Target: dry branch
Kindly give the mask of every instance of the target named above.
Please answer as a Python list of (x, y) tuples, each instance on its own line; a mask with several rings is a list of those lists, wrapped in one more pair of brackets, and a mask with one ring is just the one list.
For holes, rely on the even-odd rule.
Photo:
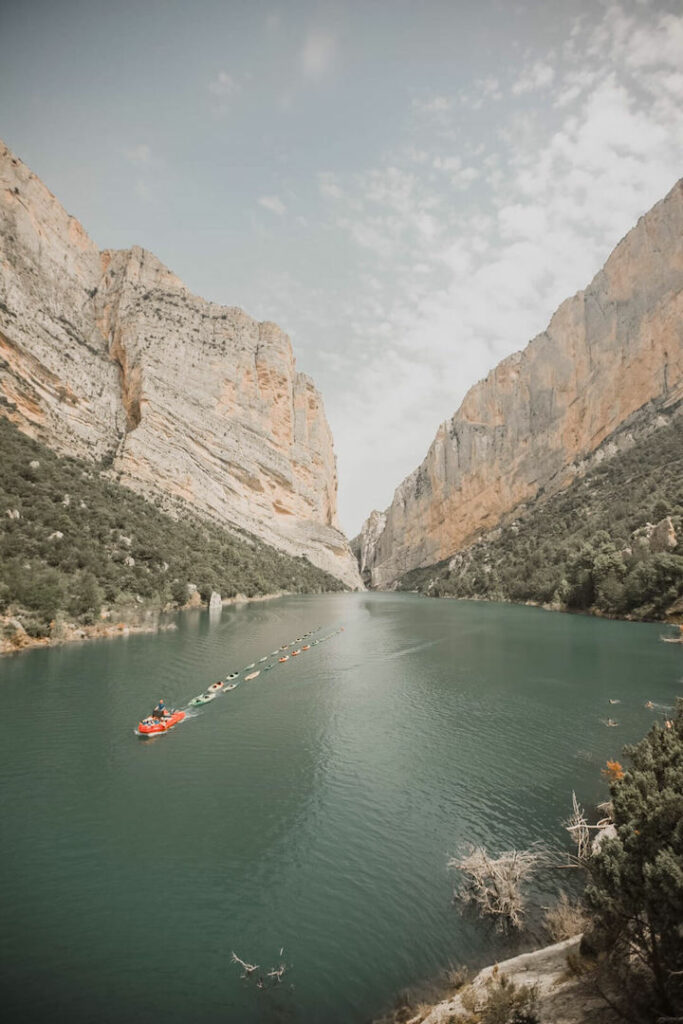
[(259, 968), (259, 965), (249, 964), (236, 955), (233, 950), (231, 957), (232, 962), (239, 964), (244, 969), (245, 973), (242, 977), (247, 977)]
[(503, 853), (497, 858), (490, 857), (484, 847), (473, 847), (463, 856), (451, 858), (448, 866), (459, 870), (464, 876), (464, 882), (454, 893), (455, 898), (467, 903), (474, 903), (482, 915), (497, 917), (499, 925), (521, 928), (524, 914), (524, 896), (522, 890), (523, 884), (536, 867), (545, 859), (545, 855), (539, 848), (520, 851), (514, 849)]

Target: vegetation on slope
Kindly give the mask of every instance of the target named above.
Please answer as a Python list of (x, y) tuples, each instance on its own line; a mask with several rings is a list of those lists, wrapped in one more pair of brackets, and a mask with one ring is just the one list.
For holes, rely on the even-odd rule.
[(93, 623), (104, 605), (115, 612), (133, 606), (157, 607), (186, 604), (189, 583), (194, 584), (205, 601), (214, 589), (226, 598), (242, 593), (248, 597), (281, 591), (315, 592), (345, 589), (342, 583), (301, 557), (290, 557), (245, 534), (236, 535), (187, 512), (177, 521), (138, 495), (103, 476), (100, 467), (74, 459), (57, 457), (50, 449), (24, 436), (7, 419), (0, 419), (0, 612), (22, 613), (23, 627), (33, 636), (48, 636), (51, 622), (61, 614), (84, 623)]
[[(438, 565), (411, 571), (398, 582), (400, 590), (417, 590), (428, 595), (550, 604), (565, 608), (640, 619), (658, 619), (683, 612), (683, 545), (680, 540), (683, 521), (683, 422), (679, 419), (657, 430), (628, 450), (601, 462), (564, 491), (544, 501), (539, 498), (514, 520)], [(647, 524), (659, 525), (655, 536)]]
[(585, 892), (590, 927), (584, 944), (605, 955), (609, 967), (617, 978), (624, 1003), (622, 1017), (647, 1021), (680, 1020), (683, 1013), (683, 700), (678, 701), (675, 717), (663, 726), (656, 724), (641, 742), (624, 750), (632, 765), (613, 779), (610, 786), (615, 831), (588, 860), (589, 883)]

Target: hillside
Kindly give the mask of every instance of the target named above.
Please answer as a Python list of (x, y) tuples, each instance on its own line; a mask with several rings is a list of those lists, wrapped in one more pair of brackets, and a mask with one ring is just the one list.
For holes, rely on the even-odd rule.
[(244, 533), (229, 532), (187, 511), (176, 520), (136, 493), (110, 479), (103, 467), (81, 460), (58, 456), (39, 442), (29, 439), (7, 420), (0, 418), (0, 609), (7, 622), (6, 635), (16, 633), (15, 618), (31, 637), (49, 637), (60, 619), (88, 625), (98, 620), (102, 607), (111, 620), (133, 621), (141, 610), (185, 605), (196, 587), (201, 598), (207, 601), (213, 589), (226, 598), (241, 594), (250, 597), (281, 591), (313, 592), (343, 589), (343, 583), (302, 558), (293, 558)]
[(632, 441), (632, 431), (611, 439), (595, 456), (591, 467), (564, 491), (544, 500), (544, 495), (520, 508), (503, 525), (439, 564), (405, 573), (397, 583), (397, 590), (416, 590), (427, 595), (538, 603), (569, 609), (642, 619), (683, 618), (683, 417), (679, 411), (668, 424), (648, 431), (624, 450), (617, 450), (619, 441)]

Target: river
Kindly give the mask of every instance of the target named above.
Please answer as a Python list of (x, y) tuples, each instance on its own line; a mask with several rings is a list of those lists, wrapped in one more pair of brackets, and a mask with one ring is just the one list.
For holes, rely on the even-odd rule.
[[(411, 595), (344, 594), (303, 597), (178, 615), (178, 630), (32, 652), (0, 661), (2, 696), (1, 788), (2, 1003), (10, 1020), (89, 1022), (276, 1022), (360, 1024), (388, 1005), (399, 989), (436, 975), (449, 962), (482, 963), (514, 947), (454, 908), (447, 859), (464, 841), (481, 842), (496, 850), (541, 840), (560, 843), (573, 789), (587, 808), (607, 796), (599, 770), (683, 693), (681, 648), (657, 641), (663, 627), (566, 615), (510, 605), (430, 600)], [(167, 735), (150, 741), (137, 738), (133, 727), (161, 695), (169, 705), (183, 705), (213, 680), (238, 670), (317, 626), (322, 637), (343, 624), (342, 632), (211, 703)], [(259, 967), (254, 979), (282, 960), (289, 965), (280, 985), (258, 990), (230, 961), (231, 951)], [(620, 725), (609, 729), (600, 721), (612, 715)], [(645, 710), (647, 698), (663, 707)]]

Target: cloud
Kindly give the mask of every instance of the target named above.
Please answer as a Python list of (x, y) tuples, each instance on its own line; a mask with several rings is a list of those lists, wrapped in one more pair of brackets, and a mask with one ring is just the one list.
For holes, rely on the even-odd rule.
[(436, 95), (426, 98), (415, 98), (412, 102), (412, 108), (419, 113), (427, 116), (444, 114), (448, 112), (452, 109), (454, 102), (453, 98), (445, 95)]
[(305, 76), (312, 79), (320, 78), (330, 71), (334, 61), (336, 46), (333, 36), (327, 32), (320, 30), (311, 30), (307, 35), (301, 50), (300, 59), (301, 68)]
[(150, 202), (152, 195), (149, 185), (142, 178), (138, 178), (135, 183), (134, 188), (135, 196), (144, 202)]
[(318, 176), (318, 187), (320, 194), (324, 197), (332, 199), (341, 199), (343, 196), (343, 192), (332, 173), (328, 172), (321, 172)]
[(486, 102), (502, 100), (504, 93), (497, 77), (490, 76), (475, 80), (471, 89), (461, 91), (458, 96), (459, 103), (463, 106), (475, 110), (481, 109)]
[(514, 95), (518, 95), (544, 89), (551, 85), (555, 77), (555, 70), (550, 64), (544, 61), (537, 61), (524, 69), (522, 73), (512, 86), (512, 91)]
[(209, 92), (214, 96), (224, 99), (237, 95), (241, 91), (241, 87), (234, 77), (222, 69), (208, 85)]
[(139, 166), (148, 165), (152, 158), (151, 147), (145, 143), (141, 143), (125, 151), (125, 155), (128, 161), (133, 164)]
[(280, 216), (284, 215), (287, 209), (286, 205), (284, 203), (279, 197), (272, 195), (258, 197), (258, 204), (264, 208)]

